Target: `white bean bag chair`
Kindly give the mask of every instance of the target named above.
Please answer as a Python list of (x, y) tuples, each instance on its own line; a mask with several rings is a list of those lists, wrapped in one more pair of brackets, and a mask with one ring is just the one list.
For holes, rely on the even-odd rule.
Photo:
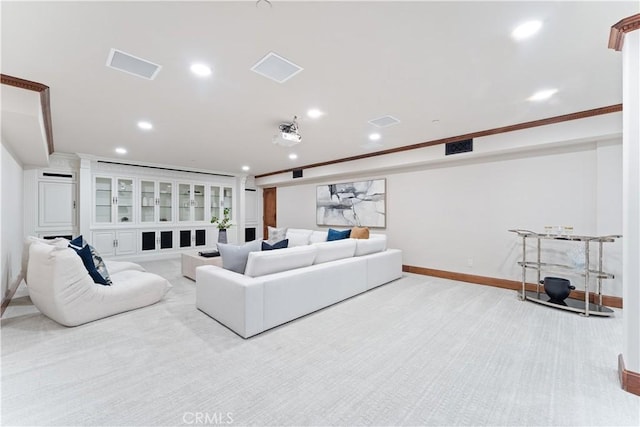
[(94, 283), (78, 254), (73, 249), (49, 244), (35, 242), (30, 245), (27, 269), (28, 289), (32, 302), (44, 315), (65, 326), (75, 326), (123, 312), (153, 304), (161, 300), (171, 286), (167, 280), (155, 274), (143, 271), (141, 267), (133, 263), (120, 264), (110, 274), (112, 285), (107, 286)]

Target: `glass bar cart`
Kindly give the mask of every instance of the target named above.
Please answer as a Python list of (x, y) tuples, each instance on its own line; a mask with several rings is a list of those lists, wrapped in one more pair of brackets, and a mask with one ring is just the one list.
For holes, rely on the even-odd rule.
[[(507, 231), (517, 234), (522, 239), (522, 260), (518, 262), (522, 269), (522, 288), (519, 294), (520, 300), (527, 300), (548, 306), (578, 313), (585, 316), (612, 316), (614, 311), (602, 304), (602, 280), (615, 278), (613, 274), (604, 272), (602, 267), (603, 251), (603, 243), (612, 242), (623, 236), (619, 235), (595, 236), (581, 236), (569, 234), (537, 233), (532, 231), (519, 229), (512, 229)], [(561, 304), (550, 301), (541, 284), (541, 271), (552, 273), (568, 273), (584, 277), (584, 300), (568, 298)], [(584, 268), (574, 266), (541, 261), (541, 240), (584, 242)], [(527, 260), (526, 245), (527, 239), (536, 239), (537, 256), (535, 260)], [(536, 287), (534, 291), (526, 289), (526, 279), (527, 269), (535, 270), (537, 274)], [(592, 243), (597, 243), (597, 266), (591, 268), (590, 263), (590, 252)], [(590, 303), (590, 282), (593, 277), (596, 281), (596, 289), (594, 303)]]

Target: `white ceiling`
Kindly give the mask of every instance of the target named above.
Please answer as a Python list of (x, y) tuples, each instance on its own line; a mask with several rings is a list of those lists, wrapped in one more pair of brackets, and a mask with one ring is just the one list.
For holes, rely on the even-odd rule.
[[(242, 164), (251, 166), (250, 174), (259, 174), (406, 145), (621, 103), (621, 55), (607, 48), (609, 28), (620, 19), (640, 12), (639, 1), (563, 2), (348, 2), (272, 1), (272, 6), (254, 0), (226, 2), (2, 2), (2, 73), (50, 85), (54, 150), (240, 174)], [(163, 66), (155, 80), (142, 79), (104, 66), (112, 47)], [(271, 50), (305, 69), (282, 85), (249, 70)], [(299, 120), (302, 143), (290, 149), (271, 144), (279, 124), (314, 107), (327, 113), (321, 118)], [(523, 42), (515, 42), (509, 34), (516, 25), (533, 18), (544, 22), (541, 33)], [(367, 121), (389, 113), (402, 123), (379, 130), (381, 147), (366, 148), (368, 134), (377, 129)], [(188, 69), (193, 61), (207, 62), (214, 70), (211, 78), (196, 78)], [(548, 101), (537, 103), (526, 101), (536, 90), (554, 87), (559, 92)], [(152, 121), (154, 130), (144, 132), (135, 127), (138, 120)], [(125, 147), (129, 154), (117, 156), (115, 147)], [(296, 162), (287, 158), (290, 151), (299, 154)]]

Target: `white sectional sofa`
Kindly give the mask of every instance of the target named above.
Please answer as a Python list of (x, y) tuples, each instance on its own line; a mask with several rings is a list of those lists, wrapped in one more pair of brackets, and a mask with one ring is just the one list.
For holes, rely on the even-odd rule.
[(196, 306), (202, 311), (245, 338), (249, 337), (399, 278), (402, 276), (402, 254), (400, 250), (386, 248), (386, 236), (372, 234), (369, 239), (348, 239), (326, 242), (326, 232), (297, 229), (287, 230), (290, 248), (249, 253), (245, 273), (241, 274), (220, 267), (208, 265), (196, 268)]

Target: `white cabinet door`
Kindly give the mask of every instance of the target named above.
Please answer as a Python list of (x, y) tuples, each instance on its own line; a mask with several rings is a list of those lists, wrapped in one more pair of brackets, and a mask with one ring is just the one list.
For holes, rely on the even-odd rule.
[(121, 230), (119, 231), (109, 230), (103, 231), (94, 231), (92, 235), (92, 244), (99, 254), (104, 257), (121, 255), (134, 254), (136, 251), (136, 240), (137, 230)]
[(92, 234), (92, 245), (100, 255), (104, 257), (111, 256), (115, 256), (115, 231), (94, 231)]
[(39, 202), (38, 206), (39, 214), (39, 226), (44, 227), (73, 228), (76, 223), (76, 184), (68, 182), (40, 182), (38, 191), (39, 195)]
[(119, 255), (134, 254), (136, 251), (136, 242), (137, 230), (121, 230), (116, 233), (116, 254)]

